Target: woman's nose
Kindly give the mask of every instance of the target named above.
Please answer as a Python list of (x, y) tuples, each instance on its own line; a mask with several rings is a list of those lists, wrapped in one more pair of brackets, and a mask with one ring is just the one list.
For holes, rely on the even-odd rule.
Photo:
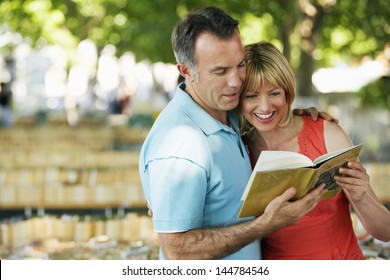
[(259, 108), (262, 112), (267, 113), (269, 110), (271, 106), (266, 97), (264, 97), (260, 96), (257, 100), (258, 100), (258, 105), (257, 103), (258, 110)]

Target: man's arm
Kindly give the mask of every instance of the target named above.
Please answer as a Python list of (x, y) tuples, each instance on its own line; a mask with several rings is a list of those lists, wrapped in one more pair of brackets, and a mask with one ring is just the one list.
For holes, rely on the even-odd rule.
[(160, 242), (164, 255), (168, 259), (219, 259), (231, 254), (239, 250), (257, 239), (260, 239), (277, 230), (286, 226), (293, 224), (313, 209), (317, 204), (326, 190), (324, 189), (325, 183), (301, 199), (293, 202), (288, 201), (294, 197), (296, 190), (293, 188), (288, 189), (281, 195), (272, 200), (265, 210), (263, 215), (253, 220), (226, 227), (205, 229), (197, 229), (179, 233), (159, 233)]

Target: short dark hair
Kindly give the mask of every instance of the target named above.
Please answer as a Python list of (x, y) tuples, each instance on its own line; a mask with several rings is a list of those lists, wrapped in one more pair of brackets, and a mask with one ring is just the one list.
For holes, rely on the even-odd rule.
[(189, 67), (194, 68), (196, 64), (194, 47), (197, 38), (201, 33), (208, 32), (222, 39), (230, 38), (238, 28), (239, 21), (233, 18), (223, 10), (212, 6), (201, 8), (191, 12), (182, 20), (176, 25), (172, 33), (172, 37), (171, 38), (173, 50), (178, 63), (186, 63)]

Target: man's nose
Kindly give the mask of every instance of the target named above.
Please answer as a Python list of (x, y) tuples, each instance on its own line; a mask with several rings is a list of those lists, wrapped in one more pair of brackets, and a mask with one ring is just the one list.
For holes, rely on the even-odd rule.
[(231, 87), (240, 88), (242, 84), (245, 77), (237, 70), (233, 70), (229, 76), (228, 85)]

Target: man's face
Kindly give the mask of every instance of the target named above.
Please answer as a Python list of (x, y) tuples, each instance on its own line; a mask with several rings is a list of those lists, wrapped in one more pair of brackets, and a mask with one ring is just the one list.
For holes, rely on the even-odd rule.
[(192, 72), (194, 79), (187, 85), (187, 89), (195, 101), (213, 117), (224, 123), (226, 122), (226, 111), (233, 109), (239, 104), (241, 86), (245, 78), (245, 52), (239, 32), (237, 31), (230, 39), (222, 40), (208, 33), (204, 33), (199, 36), (196, 41), (195, 47), (196, 75)]

